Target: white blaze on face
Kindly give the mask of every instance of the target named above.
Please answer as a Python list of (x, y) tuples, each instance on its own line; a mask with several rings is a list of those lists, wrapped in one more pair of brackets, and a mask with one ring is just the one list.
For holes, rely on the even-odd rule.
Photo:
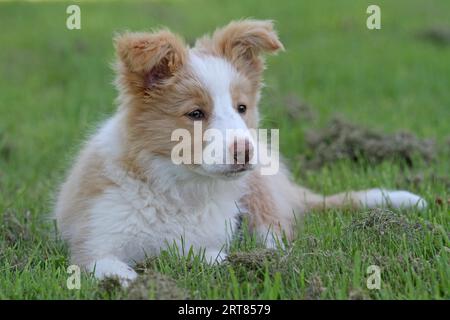
[[(202, 55), (197, 53), (191, 52), (190, 57), (190, 63), (193, 71), (204, 87), (209, 93), (213, 102), (212, 114), (208, 115), (210, 118), (210, 125), (208, 129), (212, 129), (212, 131), (220, 132), (223, 139), (222, 141), (214, 141), (217, 139), (212, 139), (214, 143), (220, 143), (223, 151), (223, 156), (232, 159), (230, 144), (234, 144), (234, 139), (230, 139), (230, 130), (232, 130), (232, 136), (238, 140), (247, 140), (254, 146), (254, 141), (250, 132), (241, 116), (236, 110), (236, 106), (232, 100), (230, 88), (232, 83), (238, 76), (238, 71), (227, 61), (221, 58), (208, 55)], [(211, 136), (218, 136), (213, 132)]]

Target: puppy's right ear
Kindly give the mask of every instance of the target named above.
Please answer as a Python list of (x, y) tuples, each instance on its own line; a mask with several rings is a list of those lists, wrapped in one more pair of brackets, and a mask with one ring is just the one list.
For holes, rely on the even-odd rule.
[(132, 90), (147, 90), (155, 89), (163, 85), (182, 67), (186, 60), (187, 53), (187, 49), (183, 41), (174, 34), (167, 30), (162, 30), (157, 32), (151, 33), (140, 32), (134, 33), (126, 32), (115, 37), (115, 44), (118, 61), (117, 67), (119, 76), (119, 83), (126, 86)]

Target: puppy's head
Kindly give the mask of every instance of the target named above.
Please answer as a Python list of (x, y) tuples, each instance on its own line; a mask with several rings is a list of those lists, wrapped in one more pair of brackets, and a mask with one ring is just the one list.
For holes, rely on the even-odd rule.
[(180, 164), (202, 175), (224, 177), (238, 177), (253, 168), (253, 161), (256, 145), (250, 129), (256, 129), (258, 124), (258, 113), (257, 106), (260, 94), (264, 64), (263, 53), (274, 53), (283, 48), (270, 21), (243, 20), (235, 22), (217, 30), (210, 36), (205, 36), (197, 41), (194, 48), (187, 47), (181, 38), (166, 30), (150, 33), (124, 33), (116, 38), (117, 61), (117, 83), (120, 93), (121, 107), (126, 109), (129, 153), (138, 156), (146, 153), (172, 159), (175, 164)]

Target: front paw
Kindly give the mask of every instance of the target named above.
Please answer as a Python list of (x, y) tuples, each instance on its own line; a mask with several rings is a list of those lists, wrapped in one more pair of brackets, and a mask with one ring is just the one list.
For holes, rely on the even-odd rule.
[(111, 277), (114, 278), (118, 278), (118, 279), (123, 287), (127, 287), (131, 282), (137, 278), (138, 274), (129, 266), (125, 263), (115, 258), (104, 258), (96, 261), (89, 266), (95, 277), (99, 279), (103, 279)]

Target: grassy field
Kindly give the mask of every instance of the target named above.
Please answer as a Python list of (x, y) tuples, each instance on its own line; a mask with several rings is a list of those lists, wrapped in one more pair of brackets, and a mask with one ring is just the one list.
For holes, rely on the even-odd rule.
[[(66, 30), (66, 3), (0, 3), (0, 299), (28, 299), (117, 298), (147, 296), (154, 298), (178, 297), (248, 299), (358, 299), (450, 299), (449, 239), (450, 225), (449, 203), (450, 195), (450, 45), (435, 43), (417, 35), (430, 27), (450, 27), (450, 1), (375, 1), (382, 9), (382, 30), (371, 31), (366, 28), (366, 7), (374, 1), (276, 1), (206, 1), (81, 2), (82, 30)], [(55, 226), (49, 218), (54, 194), (81, 142), (98, 122), (114, 112), (115, 91), (111, 83), (114, 76), (109, 64), (114, 56), (111, 38), (115, 30), (146, 30), (163, 25), (184, 35), (188, 42), (230, 20), (243, 17), (267, 18), (276, 20), (279, 33), (287, 51), (268, 60), (267, 83), (261, 105), (265, 127), (280, 128), (281, 149), (292, 169), (297, 181), (319, 192), (327, 193), (378, 186), (407, 189), (426, 198), (430, 207), (422, 212), (411, 210), (397, 213), (340, 211), (312, 214), (299, 224), (299, 235), (287, 252), (274, 253), (261, 251), (248, 235), (243, 242), (235, 244), (228, 262), (219, 266), (208, 266), (198, 259), (183, 259), (170, 252), (148, 262), (147, 283), (142, 282), (130, 292), (118, 290), (113, 283), (99, 283), (87, 275), (82, 276), (81, 290), (68, 290), (66, 286), (68, 259), (67, 247), (55, 237)], [(382, 132), (390, 133), (405, 130), (436, 141), (436, 158), (430, 163), (415, 161), (413, 168), (405, 168), (396, 161), (385, 161), (376, 165), (342, 160), (315, 170), (304, 170), (298, 160), (302, 154), (309, 153), (304, 132), (321, 128), (336, 114), (354, 123)], [(381, 290), (369, 290), (366, 286), (368, 265), (381, 267)], [(289, 96), (307, 102), (309, 114), (288, 115)]]

